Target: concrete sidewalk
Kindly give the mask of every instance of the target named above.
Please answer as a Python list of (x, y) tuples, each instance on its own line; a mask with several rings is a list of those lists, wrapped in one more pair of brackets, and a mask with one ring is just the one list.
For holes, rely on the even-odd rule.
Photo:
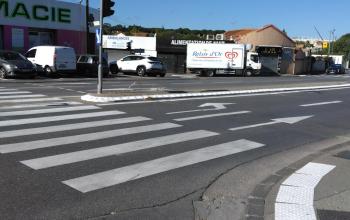
[[(323, 153), (309, 161), (305, 160), (301, 162), (299, 166), (290, 167), (285, 169), (294, 172), (291, 174), (285, 175), (278, 183), (274, 185), (265, 199), (264, 219), (271, 220), (317, 220), (350, 220), (350, 145), (325, 153)], [(250, 213), (256, 219), (263, 219), (260, 213)], [(309, 175), (302, 172), (306, 169), (313, 170)], [(328, 170), (321, 176), (317, 177), (318, 173), (322, 173), (324, 169)]]

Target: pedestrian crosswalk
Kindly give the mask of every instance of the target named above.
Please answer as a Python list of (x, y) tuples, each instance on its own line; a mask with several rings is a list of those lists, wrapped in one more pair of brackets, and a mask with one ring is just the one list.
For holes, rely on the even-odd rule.
[[(17, 95), (0, 93), (0, 99), (8, 101), (9, 105), (0, 105), (0, 155), (26, 155), (19, 158), (19, 163), (37, 172), (41, 170), (59, 169), (79, 163), (89, 163), (93, 166), (95, 160), (100, 160), (112, 156), (126, 156), (143, 151), (165, 150), (169, 147), (175, 145), (182, 149), (192, 148), (192, 143), (201, 143), (200, 148), (157, 158), (156, 156), (144, 161), (120, 167), (111, 166), (102, 172), (95, 173), (84, 170), (83, 175), (79, 175), (79, 169), (71, 179), (59, 180), (60, 183), (82, 193), (86, 193), (118, 185), (126, 182), (159, 174), (200, 163), (263, 147), (265, 145), (247, 140), (233, 140), (221, 141), (220, 138), (215, 138), (215, 144), (206, 144), (208, 140), (221, 135), (220, 133), (203, 129), (195, 129), (185, 128), (180, 121), (196, 120), (192, 118), (185, 118), (171, 122), (160, 122), (148, 117), (133, 115), (117, 110), (105, 110), (93, 105), (89, 105), (78, 102), (66, 102), (60, 98), (41, 96), (36, 96), (41, 98), (26, 104), (19, 101)], [(249, 113), (248, 111), (229, 113), (225, 115), (215, 115), (216, 117), (230, 116)], [(23, 100), (33, 100), (31, 96)], [(205, 115), (201, 118), (211, 118)], [(15, 98), (4, 98), (11, 96)], [(34, 97), (37, 94), (30, 94)]]

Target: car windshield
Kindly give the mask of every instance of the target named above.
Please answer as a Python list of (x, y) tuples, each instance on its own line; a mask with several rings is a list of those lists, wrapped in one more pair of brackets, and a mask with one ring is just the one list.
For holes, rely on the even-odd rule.
[(21, 61), (26, 60), (20, 53), (10, 52), (0, 52), (0, 58), (1, 58), (5, 60), (17, 60)]

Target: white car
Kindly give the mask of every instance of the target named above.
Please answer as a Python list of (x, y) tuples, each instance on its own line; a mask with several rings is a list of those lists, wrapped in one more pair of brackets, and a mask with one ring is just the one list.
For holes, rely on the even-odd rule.
[(158, 75), (162, 77), (166, 76), (166, 71), (164, 66), (162, 62), (156, 57), (149, 56), (133, 55), (129, 55), (117, 61), (117, 67), (120, 72), (127, 73), (135, 73), (140, 76), (151, 75)]
[(60, 73), (67, 72), (72, 73), (76, 71), (76, 54), (73, 48), (69, 47), (55, 46), (37, 46), (39, 47), (34, 47), (29, 50), (25, 55), (30, 61), (34, 64), (42, 66), (46, 74), (50, 75), (53, 73)]

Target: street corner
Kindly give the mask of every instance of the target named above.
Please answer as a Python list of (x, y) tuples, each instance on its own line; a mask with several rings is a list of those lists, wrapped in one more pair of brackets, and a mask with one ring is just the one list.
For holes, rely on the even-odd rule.
[[(254, 216), (263, 217), (262, 219), (288, 220), (303, 219), (321, 220), (336, 219), (350, 219), (350, 184), (348, 180), (350, 177), (350, 172), (348, 168), (350, 165), (350, 146), (349, 146), (326, 153), (313, 154), (281, 170), (268, 178), (256, 187), (251, 196), (247, 210), (247, 216)], [(256, 211), (259, 206), (264, 206), (264, 212)], [(256, 204), (256, 200), (260, 200), (264, 202)]]

